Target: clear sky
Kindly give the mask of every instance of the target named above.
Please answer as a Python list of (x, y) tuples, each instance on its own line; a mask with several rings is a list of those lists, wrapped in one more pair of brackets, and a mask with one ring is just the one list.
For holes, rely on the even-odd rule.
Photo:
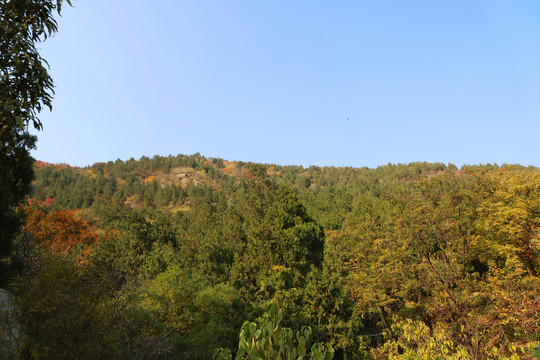
[(44, 130), (38, 133), (38, 148), (32, 155), (40, 160), (82, 166), (110, 160), (197, 153), (210, 157), (286, 165), (351, 166), (357, 167), (421, 161), (462, 164), (511, 163), (540, 166), (540, 2), (536, 0), (442, 0), (358, 0), (354, 1), (260, 0), (75, 0), (73, 8), (65, 8), (55, 37), (40, 45), (42, 56), (48, 60), (56, 88), (53, 112), (41, 113)]

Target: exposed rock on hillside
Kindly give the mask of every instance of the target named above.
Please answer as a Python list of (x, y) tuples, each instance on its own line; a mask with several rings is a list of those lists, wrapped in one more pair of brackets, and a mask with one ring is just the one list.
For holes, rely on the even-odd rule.
[(19, 310), (15, 306), (13, 296), (7, 291), (3, 289), (0, 289), (0, 359), (9, 359), (16, 351), (21, 338), (21, 332), (20, 325), (18, 321)]

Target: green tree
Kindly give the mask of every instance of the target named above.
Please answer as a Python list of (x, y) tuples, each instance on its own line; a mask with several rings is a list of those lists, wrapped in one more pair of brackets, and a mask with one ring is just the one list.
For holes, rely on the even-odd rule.
[(304, 278), (313, 267), (320, 267), (322, 263), (324, 243), (324, 231), (308, 214), (296, 195), (286, 187), (263, 186), (258, 188), (261, 184), (254, 183), (251, 188), (244, 211), (245, 219), (244, 224), (247, 236), (245, 252), (239, 255), (231, 271), (231, 279), (234, 285), (250, 292), (258, 291), (264, 299), (274, 295), (274, 291), (301, 286)]
[(141, 343), (140, 337), (148, 337), (151, 333), (155, 336), (165, 335), (169, 349), (178, 356), (173, 358), (206, 359), (212, 358), (212, 349), (219, 347), (230, 347), (235, 344), (238, 330), (241, 326), (243, 321), (248, 315), (245, 310), (247, 305), (239, 297), (236, 290), (225, 284), (211, 285), (199, 273), (193, 273), (177, 264), (171, 264), (166, 270), (144, 285), (144, 289), (134, 300), (129, 309), (133, 319), (148, 318), (147, 324), (142, 326), (137, 322), (132, 320), (128, 327), (132, 344)]
[(479, 222), (479, 226), (482, 232), (489, 241), (497, 258), (502, 259), (517, 257), (526, 269), (529, 276), (536, 276), (538, 273), (540, 249), (540, 238), (539, 234), (540, 222), (540, 173), (536, 172), (525, 173), (517, 171), (506, 171), (493, 176), (494, 191), (492, 197), (481, 206), (480, 210), (484, 220)]
[(20, 320), (25, 337), (20, 349), (20, 359), (100, 359), (123, 358), (123, 335), (118, 320), (122, 309), (116, 301), (112, 301), (112, 285), (108, 279), (89, 267), (78, 267), (71, 258), (44, 254), (25, 275), (19, 278), (11, 285), (11, 289), (16, 296), (21, 313)]
[[(52, 108), (53, 81), (47, 71), (47, 63), (38, 53), (36, 45), (57, 31), (57, 23), (53, 16), (55, 11), (60, 13), (62, 0), (50, 1), (6, 0), (0, 2), (0, 205), (0, 258), (10, 254), (13, 236), (19, 229), (18, 217), (14, 209), (29, 191), (29, 185), (33, 175), (29, 150), (34, 148), (35, 138), (28, 133), (27, 128), (31, 123), (36, 129), (42, 129), (42, 124), (37, 115), (44, 107)], [(71, 5), (70, 0), (65, 1)]]
[(105, 238), (98, 243), (92, 256), (95, 263), (109, 270), (110, 274), (121, 284), (127, 280), (136, 278), (149, 267), (157, 267), (150, 255), (157, 245), (175, 241), (171, 230), (167, 228), (165, 219), (161, 219), (153, 224), (141, 214), (131, 208), (122, 206), (110, 206), (102, 209), (100, 214), (103, 228), (108, 232)]

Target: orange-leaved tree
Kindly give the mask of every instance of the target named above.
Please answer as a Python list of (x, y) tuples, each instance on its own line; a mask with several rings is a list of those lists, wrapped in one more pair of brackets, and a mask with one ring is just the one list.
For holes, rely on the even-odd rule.
[(23, 229), (29, 236), (33, 244), (39, 247), (58, 254), (67, 254), (80, 245), (90, 246), (96, 242), (98, 237), (97, 233), (92, 229), (88, 222), (80, 218), (80, 211), (76, 210), (54, 211), (47, 214), (43, 211), (39, 209), (31, 207), (25, 207), (26, 218), (26, 222)]

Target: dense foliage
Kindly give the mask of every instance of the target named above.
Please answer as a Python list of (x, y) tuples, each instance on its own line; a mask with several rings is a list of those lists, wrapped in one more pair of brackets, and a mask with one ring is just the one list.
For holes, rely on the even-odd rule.
[[(255, 322), (246, 321), (243, 325), (240, 332), (238, 350), (235, 359), (240, 360), (244, 359), (257, 360), (332, 360), (334, 353), (332, 346), (318, 343), (312, 344), (312, 331), (310, 327), (305, 326), (295, 333), (292, 329), (282, 327), (281, 322), (283, 315), (278, 303), (274, 301), (270, 301), (265, 304), (266, 312)], [(232, 360), (232, 354), (230, 349), (224, 349), (220, 348), (215, 350), (213, 360)]]
[[(21, 357), (52, 358), (211, 359), (215, 349), (239, 349), (238, 334), (255, 333), (257, 327), (271, 320), (263, 311), (266, 300), (277, 299), (286, 315), (279, 321), (294, 335), (308, 325), (313, 343), (328, 343), (334, 351), (334, 359), (440, 358), (471, 359), (528, 358), (540, 336), (539, 226), (540, 218), (540, 172), (534, 168), (492, 165), (457, 168), (452, 165), (420, 163), (382, 166), (376, 169), (330, 168), (266, 165), (208, 159), (196, 154), (111, 162), (83, 168), (37, 162), (33, 196), (23, 210), (26, 215), (25, 234), (17, 243), (15, 255), (28, 270), (9, 287), (18, 296), (26, 335)], [(299, 352), (300, 339), (292, 337), (290, 346)], [(241, 325), (262, 315), (261, 320)]]
[(17, 354), (0, 354), (1, 358), (44, 359), (188, 359), (233, 358), (232, 352), (221, 349), (237, 349), (236, 358), (339, 359), (439, 358), (460, 359), (487, 359), (540, 357), (540, 285), (539, 278), (540, 172), (533, 168), (491, 165), (457, 168), (451, 165), (420, 163), (382, 166), (376, 169), (328, 168), (266, 165), (208, 159), (199, 155), (134, 159), (99, 164), (83, 169), (37, 162), (32, 197), (25, 202), (34, 175), (29, 151), (36, 141), (26, 127), (42, 128), (38, 113), (52, 104), (53, 85), (45, 63), (35, 46), (58, 29), (52, 13), (59, 12), (63, 1), (0, 0), (0, 283), (6, 281), (7, 264), (22, 270), (8, 287), (16, 296), (24, 335)]
[[(38, 1), (16, 0), (1, 0), (0, 5), (0, 285), (6, 281), (8, 271), (5, 260), (11, 253), (13, 238), (19, 233), (21, 216), (14, 210), (28, 193), (33, 175), (32, 168), (33, 160), (28, 152), (35, 147), (36, 138), (28, 133), (28, 127), (31, 123), (37, 130), (43, 127), (37, 115), (45, 107), (52, 108), (53, 83), (48, 73), (46, 61), (40, 56), (36, 45), (56, 32), (57, 24), (53, 15), (60, 11), (63, 0), (44, 0)], [(65, 0), (69, 4), (71, 0)]]

